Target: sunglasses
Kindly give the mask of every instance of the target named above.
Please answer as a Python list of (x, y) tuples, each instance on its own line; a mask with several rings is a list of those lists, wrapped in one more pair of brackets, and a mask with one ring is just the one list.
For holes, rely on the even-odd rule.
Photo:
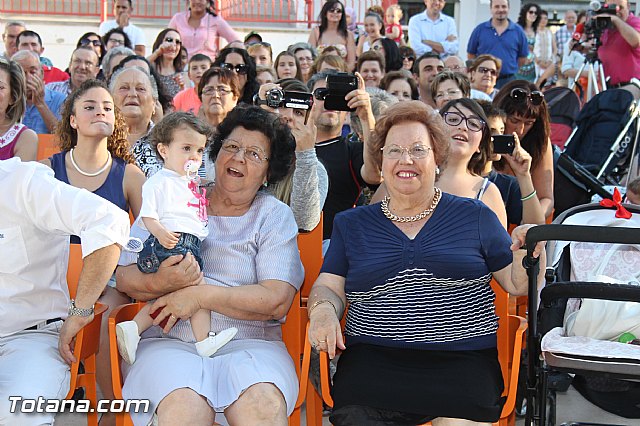
[(180, 45), (182, 44), (181, 40), (169, 37), (168, 37), (164, 39), (164, 42), (171, 43), (175, 43), (176, 45)]
[(313, 96), (314, 96), (316, 100), (323, 101), (324, 101), (327, 96), (329, 92), (328, 88), (316, 88), (313, 92)]
[(94, 40), (86, 39), (82, 39), (80, 43), (81, 43), (82, 46), (86, 46), (90, 45), (97, 46), (102, 46), (102, 44), (101, 40)]
[(239, 64), (235, 65), (230, 63), (224, 63), (220, 65), (222, 66), (221, 67), (227, 70), (234, 71), (238, 74), (244, 75), (248, 73), (248, 66), (245, 64)]
[(409, 61), (415, 61), (415, 56), (409, 55), (407, 56), (403, 56), (402, 59), (405, 60), (405, 59)]
[(539, 13), (535, 10), (529, 10), (528, 13), (531, 14), (537, 15)]
[(341, 8), (337, 7), (336, 8), (332, 8), (327, 11), (331, 13), (339, 14), (343, 13), (343, 10)]
[(516, 101), (516, 102), (523, 103), (528, 99), (531, 103), (533, 105), (537, 106), (541, 105), (544, 100), (544, 95), (539, 91), (533, 91), (529, 93), (527, 90), (519, 88), (514, 88), (510, 93), (510, 97)]
[(494, 77), (497, 76), (497, 70), (484, 67), (480, 66), (479, 68), (478, 66), (478, 72), (482, 74), (488, 74), (486, 73), (492, 74), (490, 75)]

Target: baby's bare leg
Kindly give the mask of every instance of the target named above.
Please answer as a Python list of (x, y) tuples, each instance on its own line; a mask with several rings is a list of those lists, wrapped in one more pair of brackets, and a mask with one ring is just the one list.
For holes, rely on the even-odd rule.
[(133, 320), (136, 324), (138, 328), (139, 334), (141, 334), (148, 329), (153, 325), (153, 319), (150, 315), (151, 313), (150, 311), (151, 303), (147, 303), (135, 316)]
[(209, 334), (211, 327), (211, 311), (204, 309), (200, 309), (192, 315), (190, 319), (192, 330), (197, 342), (199, 342), (207, 338)]

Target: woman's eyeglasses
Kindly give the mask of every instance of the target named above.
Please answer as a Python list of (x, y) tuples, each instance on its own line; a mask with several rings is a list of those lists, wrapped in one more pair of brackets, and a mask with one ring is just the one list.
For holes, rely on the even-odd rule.
[(536, 106), (541, 105), (544, 100), (544, 96), (541, 91), (536, 91), (528, 92), (527, 90), (520, 88), (514, 88), (510, 93), (510, 97), (519, 103), (524, 103), (528, 99), (531, 103), (531, 104)]
[(245, 75), (248, 73), (248, 66), (245, 64), (239, 64), (235, 65), (230, 63), (222, 63), (221, 66), (223, 68), (230, 71), (234, 71), (238, 74)]
[(467, 117), (457, 112), (444, 112), (443, 116), (445, 123), (450, 126), (456, 126), (460, 124), (464, 121), (468, 130), (475, 132), (479, 132), (483, 130), (485, 123), (483, 120), (477, 117)]
[(484, 74), (485, 74), (489, 73), (492, 77), (496, 77), (497, 75), (497, 71), (498, 70), (480, 66), (477, 69), (479, 73)]
[(86, 39), (82, 39), (80, 43), (81, 43), (82, 46), (87, 46), (91, 45), (96, 46), (102, 46), (102, 41), (100, 40), (94, 40)]
[(529, 10), (528, 13), (529, 14), (537, 15), (538, 14), (537, 10)]
[(458, 95), (462, 93), (460, 89), (451, 89), (444, 92), (438, 92), (434, 98), (434, 100), (438, 100), (446, 97), (448, 99), (452, 99)]
[(217, 87), (209, 86), (202, 89), (202, 95), (207, 96), (213, 96), (216, 94), (220, 96), (220, 97), (225, 96), (231, 93), (232, 91), (231, 89), (224, 87), (221, 86)]
[(404, 60), (413, 61), (411, 62), (415, 61), (415, 56), (409, 55), (405, 56), (403, 56), (402, 59)]
[(342, 14), (343, 12), (343, 10), (342, 9), (338, 7), (335, 7), (330, 9), (329, 8), (328, 12), (336, 14)]
[(172, 37), (168, 37), (164, 39), (164, 42), (171, 43), (175, 43), (177, 45), (181, 45), (182, 43), (180, 39), (170, 38)]
[(405, 151), (413, 159), (421, 159), (427, 157), (432, 148), (425, 145), (419, 144), (414, 145), (410, 147), (404, 147), (394, 144), (380, 148), (384, 156), (389, 159), (400, 159)]
[(251, 161), (258, 164), (262, 164), (263, 161), (268, 161), (268, 158), (260, 148), (256, 147), (244, 147), (240, 146), (238, 142), (230, 139), (226, 139), (222, 144), (221, 149), (233, 155), (234, 155), (241, 151), (243, 152), (243, 156), (246, 160)]
[(108, 44), (109, 43), (120, 46), (125, 44), (125, 41), (123, 40), (111, 38), (108, 40)]

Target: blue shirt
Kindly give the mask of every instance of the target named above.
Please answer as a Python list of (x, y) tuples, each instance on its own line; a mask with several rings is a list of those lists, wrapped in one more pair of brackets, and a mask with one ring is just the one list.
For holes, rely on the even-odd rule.
[(467, 46), (467, 52), (472, 55), (491, 54), (501, 59), (502, 61), (500, 76), (508, 76), (516, 73), (518, 69), (518, 58), (523, 58), (528, 56), (529, 52), (526, 35), (521, 27), (509, 20), (509, 26), (500, 36), (489, 21), (479, 24), (472, 33)]
[[(53, 133), (47, 127), (40, 113), (34, 105), (28, 105), (24, 116), (23, 123), (29, 128), (33, 130), (38, 134), (48, 134)], [(50, 111), (55, 115), (59, 121), (61, 118), (61, 112), (62, 106), (67, 96), (57, 92), (55, 92), (45, 87), (45, 102)]]
[(439, 350), (476, 350), (495, 347), (497, 324), (493, 303), (494, 294), (490, 286), (491, 273), (502, 269), (512, 262), (511, 243), (509, 236), (493, 212), (480, 201), (444, 194), (429, 220), (412, 241), (383, 214), (379, 203), (347, 210), (336, 215), (331, 240), (321, 271), (345, 277), (345, 291), (349, 304), (345, 332), (348, 344), (365, 343), (391, 347)]

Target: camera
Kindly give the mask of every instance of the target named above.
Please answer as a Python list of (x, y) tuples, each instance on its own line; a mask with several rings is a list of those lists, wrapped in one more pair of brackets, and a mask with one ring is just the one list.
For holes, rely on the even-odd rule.
[(601, 3), (599, 0), (594, 0), (590, 2), (586, 23), (585, 21), (585, 31), (589, 38), (596, 38), (597, 46), (600, 45), (599, 41), (602, 31), (613, 28), (613, 24), (611, 20), (610, 16), (595, 16), (598, 15), (604, 14), (613, 16), (617, 14), (618, 10), (618, 6), (614, 4)]
[(358, 80), (356, 76), (350, 73), (339, 72), (337, 73), (328, 75), (326, 79), (327, 85), (327, 93), (324, 102), (325, 109), (339, 111), (352, 111), (356, 110), (348, 107), (345, 97), (348, 93), (358, 88)]
[[(271, 108), (275, 109), (280, 108), (287, 108), (302, 109), (308, 112), (312, 107), (314, 102), (312, 93), (289, 91), (283, 91), (279, 88), (275, 88), (268, 90), (265, 94), (265, 99), (263, 100), (256, 94), (253, 100), (255, 105), (266, 105)], [(305, 118), (305, 124), (307, 123), (308, 115)]]
[(267, 91), (265, 95), (265, 101), (267, 106), (274, 109), (280, 107), (284, 98), (285, 94), (280, 88), (274, 88)]
[(493, 153), (498, 154), (507, 154), (511, 155), (515, 147), (515, 137), (512, 135), (492, 135), (493, 147)]

